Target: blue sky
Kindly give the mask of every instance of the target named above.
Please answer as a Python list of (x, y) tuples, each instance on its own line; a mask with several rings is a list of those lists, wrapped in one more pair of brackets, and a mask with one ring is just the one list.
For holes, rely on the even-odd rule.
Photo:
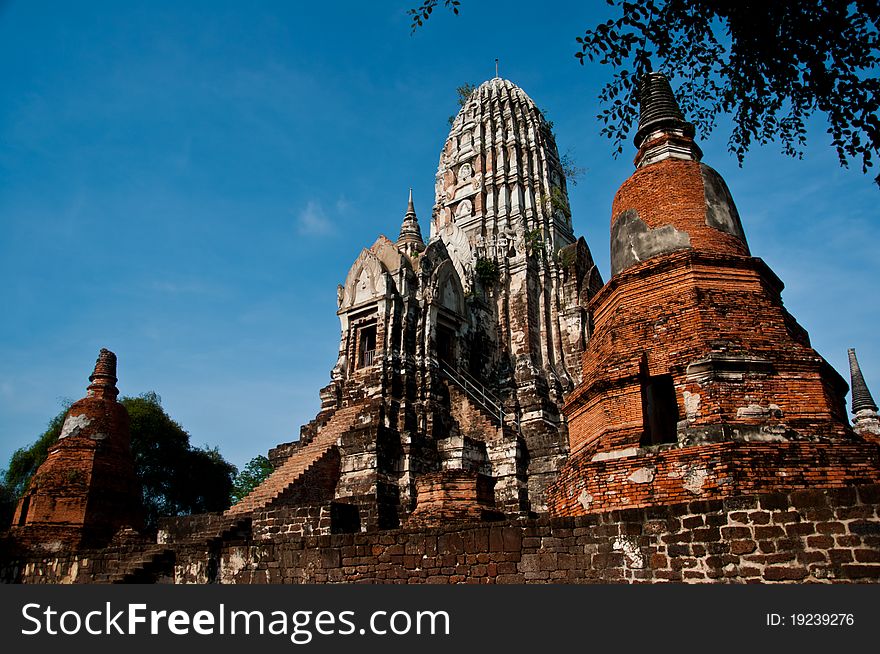
[[(362, 247), (369, 246), (380, 232), (396, 237), (411, 185), (423, 232), (427, 235), (436, 169), (458, 86), (493, 77), (495, 56), (501, 59), (501, 75), (520, 85), (553, 120), (560, 151), (570, 150), (586, 173), (571, 193), (575, 232), (584, 236), (608, 279), (608, 227), (613, 193), (632, 171), (631, 150), (615, 161), (608, 141), (598, 135), (596, 94), (607, 71), (576, 63), (574, 38), (604, 10), (604, 3), (465, 2), (459, 17), (441, 12), (413, 36), (404, 10), (418, 1), (372, 3), (212, 2), (0, 3), (0, 296), (0, 468), (15, 449), (33, 441), (60, 407), (60, 398), (80, 399), (100, 347), (109, 347), (119, 355), (119, 390), (126, 395), (157, 391), (167, 411), (191, 433), (194, 445), (214, 444), (238, 467), (278, 443), (291, 440), (318, 409), (318, 393), (335, 361), (339, 334), (335, 290)], [(763, 257), (786, 284), (785, 305), (811, 333), (813, 344), (847, 379), (846, 347), (856, 346), (870, 388), (880, 394), (877, 285), (880, 269), (876, 237), (880, 193), (867, 175), (839, 168), (820, 119), (812, 124), (804, 161), (786, 159), (776, 146), (754, 149), (741, 170), (726, 150), (725, 124), (700, 142), (708, 162), (726, 178), (742, 216), (753, 254)]]

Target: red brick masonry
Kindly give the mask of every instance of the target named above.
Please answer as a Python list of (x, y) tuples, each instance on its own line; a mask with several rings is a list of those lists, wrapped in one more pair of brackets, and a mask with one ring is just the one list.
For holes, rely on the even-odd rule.
[(591, 461), (589, 457), (572, 457), (563, 467), (557, 481), (548, 493), (555, 515), (572, 516), (618, 509), (685, 502), (697, 499), (716, 499), (751, 493), (831, 488), (849, 485), (880, 483), (880, 446), (859, 443), (849, 444), (804, 442), (770, 443), (722, 442), (684, 448), (677, 448), (615, 459)]
[(496, 524), (460, 523), (439, 527), (300, 538), (281, 535), (265, 541), (234, 540), (210, 547), (194, 545), (164, 550), (125, 547), (57, 556), (18, 558), (3, 553), (0, 574), (4, 580), (31, 583), (86, 583), (109, 579), (129, 561), (151, 560), (140, 569), (140, 581), (206, 582), (211, 579), (226, 583), (313, 583), (336, 582), (403, 583), (639, 583), (673, 581), (692, 583), (719, 581), (733, 583), (880, 582), (880, 485), (865, 485), (856, 487), (740, 496), (610, 512), (573, 518), (528, 520)]

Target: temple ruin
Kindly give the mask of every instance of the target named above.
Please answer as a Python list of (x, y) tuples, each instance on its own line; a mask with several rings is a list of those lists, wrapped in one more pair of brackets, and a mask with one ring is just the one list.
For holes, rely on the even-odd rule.
[(358, 256), (337, 290), (340, 344), (328, 385), (320, 390), (321, 409), (296, 440), (268, 452), (275, 470), (260, 486), (224, 513), (164, 519), (156, 534), (140, 535), (124, 407), (116, 403), (115, 355), (102, 350), (87, 397), (72, 406), (58, 444), (36, 474), (3, 541), (5, 581), (231, 583), (369, 581), (373, 582), (818, 581), (880, 581), (880, 419), (852, 349), (850, 354), (854, 422), (846, 414), (847, 382), (811, 347), (808, 334), (782, 305), (782, 281), (750, 251), (740, 215), (724, 179), (701, 160), (703, 155), (664, 75), (652, 72), (642, 78), (634, 171), (614, 197), (610, 227), (611, 279), (604, 283), (585, 240), (573, 232), (565, 172), (550, 126), (527, 93), (498, 76), (478, 86), (457, 114), (440, 156), (428, 239), (424, 239), (411, 194), (396, 239), (380, 236)]

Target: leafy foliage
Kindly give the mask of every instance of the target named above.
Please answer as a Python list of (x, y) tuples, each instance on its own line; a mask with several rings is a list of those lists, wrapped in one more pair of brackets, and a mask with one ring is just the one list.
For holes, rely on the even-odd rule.
[(570, 220), (571, 212), (565, 195), (561, 188), (557, 187), (553, 187), (551, 190), (550, 201), (550, 207), (553, 213), (560, 212), (564, 214), (567, 220)]
[(217, 448), (191, 447), (189, 434), (165, 412), (161, 405), (161, 399), (156, 393), (147, 393), (133, 398), (127, 397), (120, 400), (128, 411), (131, 421), (132, 451), (134, 456), (136, 472), (141, 481), (148, 524), (154, 524), (159, 516), (173, 516), (225, 510), (229, 505), (229, 496), (237, 469), (224, 460)]
[(545, 240), (542, 228), (536, 228), (525, 233), (525, 243), (527, 251), (532, 254), (539, 254), (544, 252), (546, 248)]
[[(602, 133), (611, 139), (618, 155), (639, 114), (635, 85), (645, 71), (660, 70), (678, 85), (678, 95), (684, 114), (708, 137), (720, 114), (732, 114), (734, 125), (727, 146), (741, 164), (751, 145), (778, 141), (788, 156), (801, 157), (806, 141), (806, 120), (815, 113), (823, 113), (841, 166), (848, 166), (850, 159), (859, 160), (866, 174), (880, 150), (880, 78), (877, 73), (880, 60), (880, 3), (869, 0), (606, 0), (617, 16), (588, 30), (577, 40), (581, 50), (575, 54), (582, 65), (587, 59), (613, 68), (612, 78), (600, 90)], [(423, 24), (438, 1), (426, 0), (418, 10), (410, 10), (414, 29)]]
[(548, 130), (553, 130), (555, 123), (549, 119), (549, 112), (540, 108), (537, 108)]
[(556, 253), (557, 260), (562, 268), (566, 268), (575, 263), (577, 259), (577, 251), (575, 247), (567, 247), (563, 248), (559, 248)]
[(49, 447), (57, 440), (63, 426), (68, 407), (64, 407), (58, 414), (50, 420), (45, 430), (30, 447), (17, 449), (10, 459), (8, 467), (3, 473), (0, 482), (0, 530), (11, 522), (17, 502), (26, 489), (30, 480), (43, 460), (47, 457)]
[(500, 275), (499, 266), (495, 260), (481, 257), (477, 259), (475, 266), (475, 275), (477, 279), (485, 288), (490, 289), (498, 282)]
[[(126, 408), (130, 417), (132, 450), (136, 474), (142, 484), (147, 526), (155, 525), (159, 517), (218, 511), (228, 508), (231, 489), (237, 469), (225, 460), (216, 448), (191, 447), (189, 434), (176, 422), (170, 418), (161, 406), (161, 398), (155, 393), (147, 393), (137, 397), (124, 397), (119, 400)], [(11, 519), (15, 504), (24, 492), (31, 478), (48, 454), (48, 448), (58, 439), (67, 411), (67, 406), (51, 420), (46, 430), (30, 447), (17, 450), (12, 457), (0, 488), (0, 508), (5, 525)]]
[(11, 522), (14, 514), (17, 498), (6, 482), (2, 475), (0, 475), (0, 531), (6, 528)]
[[(430, 16), (437, 5), (439, 0), (424, 0), (420, 7), (409, 9), (407, 12), (412, 21), (411, 28), (413, 32), (425, 22)], [(459, 13), (460, 0), (443, 0), (443, 4), (455, 14), (458, 15)]]
[(239, 501), (247, 495), (266, 479), (273, 472), (274, 468), (268, 458), (262, 455), (258, 455), (249, 461), (236, 477), (233, 483), (231, 494), (231, 500), (233, 504)]
[[(70, 404), (66, 402), (60, 412), (49, 421), (46, 429), (30, 447), (17, 449), (11, 457), (8, 467), (3, 476), (3, 486), (12, 499), (13, 506), (25, 491), (29, 482), (39, 466), (47, 457), (49, 447), (58, 440)], [(12, 512), (8, 515), (11, 519)]]

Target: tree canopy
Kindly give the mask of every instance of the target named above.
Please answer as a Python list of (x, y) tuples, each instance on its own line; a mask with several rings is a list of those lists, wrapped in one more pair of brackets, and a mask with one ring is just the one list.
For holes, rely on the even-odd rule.
[(148, 524), (154, 524), (158, 516), (172, 516), (225, 510), (229, 505), (229, 497), (236, 470), (235, 466), (225, 461), (216, 448), (192, 447), (188, 433), (163, 410), (160, 397), (153, 392), (136, 397), (124, 397), (120, 401), (128, 411), (131, 421), (132, 450), (135, 461), (135, 470), (143, 485)]
[[(142, 484), (147, 526), (155, 526), (159, 517), (218, 511), (228, 508), (236, 468), (225, 460), (216, 448), (193, 447), (190, 442), (190, 435), (164, 411), (161, 405), (161, 398), (155, 393), (147, 393), (136, 397), (124, 397), (119, 400), (126, 408), (130, 416), (131, 444), (136, 474)], [(50, 421), (46, 429), (33, 444), (14, 453), (0, 485), (0, 524), (6, 525), (10, 521), (18, 498), (24, 493), (31, 478), (46, 457), (50, 446), (58, 439), (67, 412), (65, 408)]]
[[(645, 71), (660, 70), (679, 86), (678, 97), (685, 115), (708, 137), (721, 114), (732, 114), (734, 126), (727, 147), (741, 164), (752, 143), (780, 142), (784, 154), (801, 158), (806, 141), (806, 122), (812, 114), (822, 113), (842, 167), (855, 159), (866, 174), (880, 150), (880, 77), (878, 73), (880, 46), (880, 5), (874, 0), (606, 0), (615, 16), (592, 27), (577, 38), (579, 62), (596, 61), (611, 68), (611, 76), (600, 92), (602, 133), (612, 140), (615, 155), (620, 153), (639, 113), (635, 85)], [(459, 0), (423, 0), (422, 4), (409, 10), (413, 30), (423, 25), (440, 3), (458, 15)]]
[(233, 503), (236, 503), (246, 496), (268, 477), (273, 472), (274, 467), (267, 457), (259, 454), (248, 462), (235, 478), (231, 493), (231, 499)]

